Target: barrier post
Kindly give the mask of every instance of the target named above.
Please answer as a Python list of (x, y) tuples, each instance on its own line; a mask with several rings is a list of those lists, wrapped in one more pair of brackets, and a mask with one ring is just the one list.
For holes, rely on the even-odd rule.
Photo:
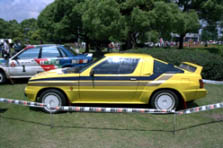
[(52, 117), (53, 119), (52, 115), (53, 117), (52, 112), (50, 112), (50, 127), (53, 128), (54, 126), (53, 121)]
[[(52, 129), (54, 127), (53, 120), (53, 113), (54, 112), (50, 111), (50, 128)], [(48, 103), (47, 107), (50, 109), (52, 108)]]
[(173, 133), (175, 136), (176, 130), (176, 113), (174, 113), (173, 118)]

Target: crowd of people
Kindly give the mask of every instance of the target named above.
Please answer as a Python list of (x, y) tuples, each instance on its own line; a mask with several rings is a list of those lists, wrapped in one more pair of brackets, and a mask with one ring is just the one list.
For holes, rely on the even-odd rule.
[[(9, 42), (10, 41), (6, 39), (5, 41), (4, 39), (4, 41), (0, 43), (0, 51), (2, 55), (2, 56), (4, 59), (8, 59), (12, 56), (11, 55), (16, 53), (20, 51), (22, 48), (22, 46), (20, 42), (18, 41), (17, 40), (14, 44), (10, 44)], [(14, 53), (12, 53), (12, 52), (11, 48), (14, 48)]]

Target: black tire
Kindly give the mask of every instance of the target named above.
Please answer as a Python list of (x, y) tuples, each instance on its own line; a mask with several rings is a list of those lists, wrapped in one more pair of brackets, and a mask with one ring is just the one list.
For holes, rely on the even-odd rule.
[(152, 95), (151, 99), (150, 104), (152, 107), (152, 108), (159, 109), (163, 109), (172, 110), (177, 108), (179, 104), (179, 99), (177, 95), (173, 91), (169, 90), (161, 90), (156, 92)]
[(2, 84), (6, 82), (6, 77), (5, 73), (1, 70), (0, 71), (0, 84)]
[[(48, 89), (41, 93), (40, 97), (39, 98), (39, 102), (47, 104), (52, 107), (60, 106), (64, 106), (67, 105), (66, 97), (61, 91), (54, 89)], [(59, 112), (55, 109), (51, 109), (48, 107), (44, 107), (43, 110), (44, 112), (51, 113), (56, 113)]]

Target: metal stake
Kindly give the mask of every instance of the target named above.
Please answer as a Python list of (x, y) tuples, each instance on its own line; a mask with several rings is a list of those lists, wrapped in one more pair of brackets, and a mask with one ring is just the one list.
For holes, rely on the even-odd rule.
[[(51, 130), (54, 126), (53, 121), (53, 116), (52, 118), (53, 114), (52, 116), (52, 111), (50, 111), (50, 124)], [(50, 110), (51, 108), (50, 104), (49, 103), (47, 106)]]
[(53, 121), (53, 117), (51, 116), (53, 116), (51, 111), (50, 113), (50, 127), (53, 128), (54, 126)]
[(173, 133), (175, 136), (176, 130), (176, 113), (174, 113), (173, 120)]

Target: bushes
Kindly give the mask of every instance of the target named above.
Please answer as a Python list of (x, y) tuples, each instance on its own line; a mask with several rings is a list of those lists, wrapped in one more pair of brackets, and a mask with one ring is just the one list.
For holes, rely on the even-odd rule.
[(219, 48), (214, 47), (210, 47), (208, 48), (203, 48), (206, 50), (210, 52), (210, 53), (219, 54), (217, 55), (222, 55), (222, 50)]
[(197, 49), (201, 50), (205, 50), (211, 53), (219, 55), (223, 57), (223, 46), (218, 46), (214, 47), (210, 47), (200, 48)]
[(185, 49), (181, 50), (177, 49), (164, 49), (158, 48), (150, 49), (142, 48), (144, 49), (139, 49), (129, 50), (126, 52), (142, 53), (146, 53), (151, 55), (154, 57), (162, 60), (175, 65), (179, 65), (180, 63), (185, 61), (190, 62), (203, 66), (202, 76), (204, 79), (219, 80), (223, 80), (223, 57), (217, 54), (211, 53), (210, 52), (205, 50)]

